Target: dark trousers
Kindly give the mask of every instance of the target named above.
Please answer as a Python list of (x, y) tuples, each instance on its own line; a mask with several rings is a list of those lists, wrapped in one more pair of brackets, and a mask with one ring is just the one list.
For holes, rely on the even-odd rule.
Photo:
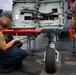
[(22, 62), (22, 60), (24, 60), (27, 56), (28, 54), (26, 50), (21, 49), (17, 47), (13, 47), (11, 48), (10, 48), (7, 50), (6, 51), (0, 50), (0, 65), (12, 65), (16, 64), (20, 62)]

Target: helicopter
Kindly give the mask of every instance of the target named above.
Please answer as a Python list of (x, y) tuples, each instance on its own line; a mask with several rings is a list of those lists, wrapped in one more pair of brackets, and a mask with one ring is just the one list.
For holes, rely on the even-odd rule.
[[(75, 5), (76, 1), (76, 0), (74, 1), (75, 0), (70, 1), (72, 0), (13, 0), (12, 11), (12, 16), (13, 28), (9, 30), (4, 30), (3, 32), (19, 35), (19, 34), (27, 36), (30, 38), (30, 37), (34, 37), (36, 39), (38, 35), (42, 33), (46, 33), (47, 35), (48, 41), (49, 39), (48, 43), (48, 47), (46, 51), (44, 53), (45, 69), (47, 73), (55, 73), (56, 71), (56, 64), (55, 66), (56, 60), (58, 63), (59, 59), (59, 53), (56, 49), (55, 47), (56, 43), (56, 39), (57, 35), (58, 35), (64, 30), (66, 31), (70, 29), (70, 38), (72, 38), (74, 32), (73, 25), (72, 25), (74, 21), (75, 15), (72, 16), (72, 14), (70, 14), (75, 12), (73, 11), (75, 8), (74, 8), (76, 4)], [(72, 8), (71, 2), (74, 3)], [(71, 11), (68, 12), (69, 9), (71, 9)], [(70, 24), (71, 19), (72, 17), (72, 21)], [(65, 5), (66, 3), (66, 7)], [(74, 9), (72, 9), (73, 7)], [(2, 10), (1, 11), (2, 13)]]

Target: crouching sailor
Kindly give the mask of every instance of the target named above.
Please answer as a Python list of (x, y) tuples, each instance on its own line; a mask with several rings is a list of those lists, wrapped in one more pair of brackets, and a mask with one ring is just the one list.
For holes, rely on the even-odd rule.
[(22, 61), (26, 58), (28, 54), (26, 50), (21, 49), (18, 47), (12, 45), (17, 41), (19, 41), (23, 38), (19, 37), (12, 40), (7, 43), (6, 43), (5, 39), (7, 38), (7, 34), (6, 36), (2, 31), (2, 30), (7, 29), (9, 28), (11, 24), (11, 20), (9, 18), (5, 17), (1, 17), (0, 20), (0, 73), (7, 73), (12, 71), (13, 69), (21, 67), (19, 66), (22, 65)]

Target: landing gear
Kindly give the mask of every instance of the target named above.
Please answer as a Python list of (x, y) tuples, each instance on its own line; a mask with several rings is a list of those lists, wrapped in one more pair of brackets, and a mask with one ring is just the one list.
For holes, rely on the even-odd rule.
[(53, 48), (49, 48), (46, 52), (45, 63), (45, 69), (47, 73), (55, 73), (56, 71), (55, 58), (55, 50)]
[(59, 53), (56, 49), (55, 47), (56, 43), (56, 39), (57, 39), (55, 34), (53, 33), (52, 32), (50, 36), (48, 33), (48, 41), (49, 39), (48, 44), (48, 48), (45, 52), (44, 54), (45, 64), (45, 70), (46, 72), (51, 74), (56, 72), (56, 62), (60, 61), (59, 60)]

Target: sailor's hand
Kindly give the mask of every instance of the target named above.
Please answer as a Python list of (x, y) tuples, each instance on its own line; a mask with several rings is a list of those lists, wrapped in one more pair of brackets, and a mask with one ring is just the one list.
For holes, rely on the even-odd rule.
[(18, 41), (22, 40), (22, 38), (20, 37), (18, 37), (13, 40)]

